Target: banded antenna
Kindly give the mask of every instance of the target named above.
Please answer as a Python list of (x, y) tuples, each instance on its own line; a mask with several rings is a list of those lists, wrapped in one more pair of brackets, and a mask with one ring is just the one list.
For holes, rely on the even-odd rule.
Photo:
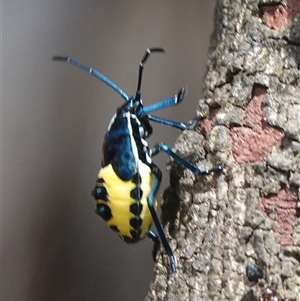
[(53, 55), (52, 60), (65, 62), (73, 65), (91, 74), (106, 84), (114, 90), (119, 94), (120, 94), (122, 98), (126, 101), (130, 100), (129, 99), (129, 96), (118, 86), (115, 83), (105, 76), (100, 72), (95, 69), (94, 69), (71, 57), (65, 56), (54, 56)]
[(163, 48), (157, 47), (153, 48), (147, 48), (146, 52), (144, 56), (139, 65), (139, 73), (137, 89), (135, 98), (136, 99), (134, 100), (139, 102), (141, 98), (141, 88), (142, 78), (144, 67), (146, 61), (150, 55), (151, 53), (156, 52), (165, 52)]

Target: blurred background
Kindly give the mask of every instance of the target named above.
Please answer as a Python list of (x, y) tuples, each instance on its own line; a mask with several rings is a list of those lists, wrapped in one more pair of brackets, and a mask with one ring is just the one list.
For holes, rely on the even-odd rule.
[[(144, 300), (152, 276), (153, 264), (151, 256), (153, 244), (148, 238), (135, 245), (128, 245), (120, 240), (94, 212), (94, 201), (91, 193), (101, 162), (101, 147), (106, 128), (116, 108), (124, 101), (117, 93), (90, 75), (70, 65), (51, 61), (54, 54), (70, 55), (101, 71), (130, 95), (134, 93), (137, 85), (138, 65), (147, 47), (161, 46), (166, 50), (166, 54), (153, 54), (147, 62), (143, 78), (142, 93), (144, 104), (149, 104), (175, 94), (183, 86), (187, 86), (189, 92), (182, 105), (160, 111), (157, 115), (176, 120), (187, 121), (194, 116), (197, 102), (202, 96), (202, 83), (205, 72), (210, 36), (213, 29), (213, 17), (216, 0), (163, 1), (95, 0), (76, 1), (66, 0), (2, 0), (2, 11), (2, 199), (2, 300), (6, 301), (127, 300)], [(162, 140), (172, 147), (180, 131), (165, 126), (154, 124), (154, 133), (149, 142), (150, 146)], [(154, 159), (163, 172), (168, 159), (164, 153)], [(168, 174), (164, 172), (164, 178), (159, 197), (168, 184)]]

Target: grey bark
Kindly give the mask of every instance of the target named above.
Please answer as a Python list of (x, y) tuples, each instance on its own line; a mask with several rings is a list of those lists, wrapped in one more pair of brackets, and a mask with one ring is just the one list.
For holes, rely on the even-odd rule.
[(203, 177), (197, 176), (173, 162), (170, 169), (170, 187), (165, 191), (162, 218), (168, 238), (178, 260), (178, 273), (170, 274), (164, 252), (159, 254), (152, 281), (146, 300), (260, 300), (262, 293), (257, 285), (252, 286), (245, 274), (246, 263), (250, 262), (262, 268), (264, 272), (265, 283), (283, 298), (300, 301), (300, 222), (299, 199), (300, 175), (299, 171), (300, 131), (299, 71), (300, 55), (299, 5), (297, 1), (229, 0), (220, 0), (217, 5), (215, 17), (215, 30), (212, 37), (208, 63), (208, 71), (205, 78), (204, 99), (199, 101), (198, 115), (199, 122), (193, 131), (185, 131), (178, 140), (175, 147), (176, 152), (200, 168), (211, 167), (219, 163), (225, 167), (222, 173)]

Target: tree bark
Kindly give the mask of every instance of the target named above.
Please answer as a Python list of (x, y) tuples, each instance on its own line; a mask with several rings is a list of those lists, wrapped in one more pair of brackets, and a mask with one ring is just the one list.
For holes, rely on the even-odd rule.
[(212, 37), (204, 90), (204, 99), (199, 101), (197, 113), (199, 121), (193, 130), (185, 131), (177, 141), (174, 151), (202, 169), (221, 163), (225, 169), (220, 173), (205, 177), (197, 176), (175, 163), (170, 167), (170, 187), (165, 191), (162, 209), (162, 220), (178, 262), (177, 274), (170, 273), (164, 253), (159, 254), (152, 282), (146, 300), (259, 300), (263, 300), (263, 293), (257, 284), (250, 283), (246, 276), (245, 268), (248, 261), (258, 266), (264, 271), (265, 287), (269, 287), (280, 297), (300, 301), (300, 171), (300, 82), (299, 78), (300, 48), (300, 5), (298, 0), (277, 1), (263, 0), (220, 0), (216, 8), (214, 33)]

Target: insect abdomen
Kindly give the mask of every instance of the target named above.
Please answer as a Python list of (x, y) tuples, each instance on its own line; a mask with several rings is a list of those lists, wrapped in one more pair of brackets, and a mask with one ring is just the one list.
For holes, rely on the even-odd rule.
[[(130, 243), (137, 242), (145, 236), (151, 226), (152, 221), (152, 217), (148, 207), (147, 200), (152, 184), (151, 169), (139, 160), (138, 165), (139, 172), (129, 181), (125, 181), (119, 178), (110, 164), (100, 169), (96, 186), (93, 192), (95, 199), (96, 211), (105, 221), (110, 228), (118, 233), (126, 242)], [(155, 207), (157, 207), (157, 202), (155, 199)]]

